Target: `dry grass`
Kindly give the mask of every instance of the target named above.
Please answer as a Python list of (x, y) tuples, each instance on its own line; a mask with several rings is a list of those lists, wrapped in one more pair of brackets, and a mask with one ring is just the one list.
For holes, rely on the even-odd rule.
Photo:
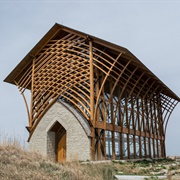
[(60, 168), (57, 166), (56, 168), (56, 165), (49, 162), (46, 162), (44, 158), (37, 154), (27, 152), (15, 146), (11, 145), (1, 145), (0, 148), (0, 175), (1, 179), (13, 179), (17, 180), (24, 179), (35, 179), (33, 180), (40, 179), (52, 179), (51, 174), (52, 176), (51, 171)]
[(15, 139), (0, 141), (0, 179), (5, 180), (11, 179), (16, 180), (24, 180), (28, 179), (37, 180), (54, 180), (58, 179), (69, 180), (113, 180), (114, 174), (121, 174), (144, 175), (152, 175), (152, 173), (160, 173), (167, 170), (168, 172), (178, 170), (180, 169), (180, 165), (175, 163), (175, 161), (171, 161), (167, 159), (161, 160), (156, 160), (147, 161), (147, 160), (136, 162), (108, 161), (110, 162), (98, 163), (87, 162), (81, 163), (76, 160), (60, 164), (51, 161), (40, 155), (40, 154), (29, 152), (22, 147), (21, 143)]
[(22, 180), (30, 179), (35, 180), (54, 180), (58, 179), (69, 180), (101, 180), (106, 179), (108, 180), (113, 179), (113, 171), (114, 169), (104, 162), (100, 167), (99, 164), (93, 164), (89, 163), (87, 164), (83, 164), (77, 161), (67, 162), (63, 164), (54, 163), (48, 160), (42, 156), (36, 153), (29, 152), (20, 148), (13, 144), (9, 145), (5, 145), (0, 145), (0, 179), (5, 180), (5, 179)]

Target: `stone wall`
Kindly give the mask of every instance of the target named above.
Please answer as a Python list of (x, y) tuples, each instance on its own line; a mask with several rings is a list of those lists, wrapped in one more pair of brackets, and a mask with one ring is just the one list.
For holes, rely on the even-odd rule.
[(30, 140), (29, 145), (29, 150), (34, 151), (36, 151), (52, 159), (55, 159), (55, 133), (50, 131), (50, 130), (57, 121), (65, 128), (66, 132), (66, 160), (68, 160), (75, 159), (87, 161), (85, 160), (91, 160), (90, 151), (90, 140), (88, 136), (90, 135), (90, 128), (88, 124), (84, 118), (80, 116), (80, 114), (66, 103), (57, 101), (46, 113), (41, 120), (37, 126)]

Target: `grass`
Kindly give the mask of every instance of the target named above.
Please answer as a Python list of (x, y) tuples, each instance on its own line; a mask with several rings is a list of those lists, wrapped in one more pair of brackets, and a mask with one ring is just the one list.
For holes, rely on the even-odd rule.
[(46, 159), (46, 158), (39, 154), (30, 152), (23, 148), (19, 142), (15, 139), (7, 142), (5, 141), (0, 141), (0, 179), (5, 180), (11, 179), (18, 180), (32, 179), (33, 180), (57, 180), (61, 179), (66, 180), (113, 180), (115, 175), (150, 175), (149, 179), (157, 179), (156, 174), (151, 173), (161, 173), (162, 170), (166, 170), (171, 171), (171, 170), (180, 169), (179, 165), (176, 166), (172, 165), (176, 162), (170, 159), (146, 160), (137, 161), (133, 162), (129, 161), (127, 162), (117, 161), (98, 163), (91, 163), (90, 161), (84, 162), (75, 161), (67, 162), (59, 164)]
[(22, 180), (28, 179), (37, 180), (54, 180), (58, 179), (69, 180), (103, 180), (108, 180), (113, 179), (113, 177), (116, 172), (112, 165), (109, 166), (109, 163), (102, 163), (102, 165), (89, 163), (87, 164), (83, 164), (78, 161), (73, 161), (60, 164), (48, 160), (39, 154), (35, 153), (31, 153), (18, 147), (14, 145), (0, 145), (0, 179), (5, 180), (5, 179)]

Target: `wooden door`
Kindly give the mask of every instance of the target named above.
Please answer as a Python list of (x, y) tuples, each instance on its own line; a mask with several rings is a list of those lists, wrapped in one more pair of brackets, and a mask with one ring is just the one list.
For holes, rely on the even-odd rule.
[(64, 133), (62, 137), (60, 139), (58, 143), (58, 147), (57, 158), (58, 162), (64, 162), (66, 159), (66, 133)]

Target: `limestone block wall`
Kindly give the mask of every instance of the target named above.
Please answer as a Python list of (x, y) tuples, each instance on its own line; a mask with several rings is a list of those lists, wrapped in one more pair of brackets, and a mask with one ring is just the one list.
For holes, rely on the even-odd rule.
[(76, 110), (67, 104), (66, 103), (57, 101), (46, 113), (41, 120), (37, 126), (30, 140), (29, 145), (29, 150), (34, 151), (36, 151), (52, 159), (55, 159), (55, 132), (50, 131), (50, 130), (57, 121), (65, 128), (66, 132), (66, 160), (70, 160), (74, 158), (85, 161), (91, 159), (90, 150), (90, 140), (88, 136), (90, 135), (90, 128), (88, 124), (84, 118), (80, 116), (80, 114), (76, 112)]
[(56, 160), (55, 147), (56, 147), (55, 144), (55, 132), (49, 131), (47, 133), (47, 154), (48, 158), (55, 161)]

